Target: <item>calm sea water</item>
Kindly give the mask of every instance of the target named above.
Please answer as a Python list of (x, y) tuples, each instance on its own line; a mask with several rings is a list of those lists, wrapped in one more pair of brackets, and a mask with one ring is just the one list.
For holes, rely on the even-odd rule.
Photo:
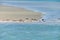
[(56, 2), (60, 2), (60, 0), (0, 0), (1, 1), (48, 1), (51, 2), (49, 1)]
[[(38, 23), (37, 24), (29, 24), (28, 22), (27, 24), (22, 24), (20, 23), (19, 25), (18, 23), (0, 23), (0, 40), (60, 40), (60, 25), (54, 24), (54, 25), (49, 25), (47, 24), (46, 26), (45, 24), (38, 24)], [(10, 6), (22, 7), (27, 9), (30, 9), (35, 11), (43, 12), (46, 13), (45, 17), (44, 18), (46, 18), (48, 20), (48, 19), (53, 19), (53, 18), (55, 19), (60, 17), (60, 2), (59, 2), (60, 0), (49, 0), (47, 2), (40, 2), (38, 3), (38, 2), (36, 4), (33, 3), (33, 4), (31, 2), (14, 2), (14, 1), (12, 1), (10, 2), (9, 0), (6, 1), (9, 1), (9, 2), (5, 2), (4, 0), (2, 2), (0, 2), (1, 5), (9, 5)], [(32, 1), (39, 1), (39, 0), (32, 0)], [(42, 1), (42, 0), (40, 0), (40, 1)], [(57, 2), (54, 2), (57, 1)], [(50, 1), (52, 1), (50, 2)], [(24, 1), (24, 0), (23, 0)], [(44, 1), (44, 0), (43, 0)]]
[(0, 23), (0, 40), (60, 40), (60, 25), (51, 25), (37, 24), (25, 24), (11, 23)]

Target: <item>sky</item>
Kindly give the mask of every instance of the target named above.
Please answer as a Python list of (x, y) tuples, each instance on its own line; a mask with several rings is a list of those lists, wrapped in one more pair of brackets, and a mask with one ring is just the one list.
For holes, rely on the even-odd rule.
[(0, 4), (5, 5), (13, 6), (25, 8), (31, 10), (35, 11), (36, 12), (41, 12), (45, 15), (44, 16), (43, 18), (47, 20), (59, 18), (60, 16), (60, 4), (59, 0), (47, 0), (49, 1), (45, 0), (38, 0), (40, 1), (34, 0), (36, 1), (1, 1)]

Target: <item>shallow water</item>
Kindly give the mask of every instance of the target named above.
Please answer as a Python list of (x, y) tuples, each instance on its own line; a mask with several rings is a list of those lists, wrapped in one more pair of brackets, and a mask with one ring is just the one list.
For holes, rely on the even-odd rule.
[(60, 40), (60, 25), (51, 25), (37, 24), (25, 24), (11, 23), (0, 23), (0, 40)]

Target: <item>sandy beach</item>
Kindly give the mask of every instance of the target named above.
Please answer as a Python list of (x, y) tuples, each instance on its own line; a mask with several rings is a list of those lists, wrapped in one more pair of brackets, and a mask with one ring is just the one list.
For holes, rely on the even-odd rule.
[(17, 21), (22, 22), (30, 22), (37, 21), (42, 18), (42, 13), (38, 12), (33, 12), (35, 11), (24, 9), (26, 8), (21, 8), (13, 6), (0, 5), (0, 21), (14, 21), (19, 22)]

